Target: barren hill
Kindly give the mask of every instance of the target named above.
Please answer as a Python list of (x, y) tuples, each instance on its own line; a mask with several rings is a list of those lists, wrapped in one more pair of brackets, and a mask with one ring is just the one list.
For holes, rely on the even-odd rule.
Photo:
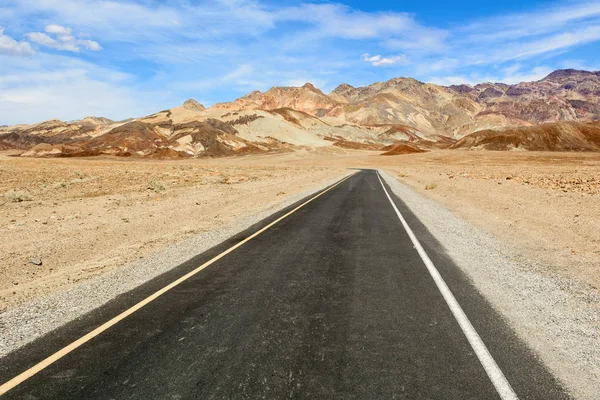
[(539, 81), (533, 82), (524, 82), (512, 85), (486, 83), (472, 87), (465, 85), (449, 87), (454, 91), (462, 94), (482, 105), (484, 109), (479, 113), (479, 117), (495, 115), (502, 116), (521, 125), (563, 121), (588, 121), (600, 119), (600, 72), (594, 72), (574, 70), (558, 70)]
[(569, 70), (559, 70), (538, 81), (511, 85), (500, 83), (484, 83), (473, 86), (461, 85), (446, 87), (421, 82), (411, 78), (397, 78), (357, 88), (343, 83), (327, 95), (308, 83), (300, 88), (275, 87), (264, 93), (254, 92), (231, 103), (220, 103), (212, 107), (216, 109), (254, 109), (269, 110), (284, 107), (300, 110), (334, 124), (348, 123), (362, 125), (400, 124), (409, 126), (426, 136), (441, 135), (458, 139), (476, 130), (499, 128), (509, 126), (525, 126), (543, 123), (563, 121), (588, 121), (600, 119), (600, 72)]
[(286, 146), (281, 143), (253, 143), (239, 137), (238, 132), (231, 123), (198, 115), (194, 118), (190, 118), (189, 114), (182, 111), (189, 109), (182, 107), (178, 111), (163, 111), (141, 119), (124, 123), (114, 123), (105, 126), (105, 133), (91, 137), (76, 137), (73, 132), (65, 134), (68, 139), (61, 143), (54, 141), (43, 141), (42, 137), (35, 137), (40, 142), (22, 155), (25, 156), (44, 156), (49, 157), (85, 156), (102, 154), (118, 156), (129, 156), (155, 158), (176, 158), (230, 155), (263, 152)]
[(536, 126), (508, 128), (503, 130), (482, 130), (466, 136), (450, 147), (456, 149), (460, 148), (478, 150), (519, 150), (542, 151), (600, 151), (600, 121), (586, 123), (574, 122), (563, 122), (544, 124)]
[(255, 109), (270, 110), (282, 108), (289, 108), (300, 111), (303, 111), (315, 116), (320, 117), (326, 114), (338, 105), (338, 102), (326, 95), (320, 90), (316, 88), (310, 83), (307, 83), (301, 87), (274, 87), (263, 93), (259, 91), (255, 91), (230, 103), (219, 103), (213, 106), (212, 109), (229, 110), (240, 110)]
[[(456, 147), (580, 150), (596, 150), (595, 145), (586, 144), (583, 138), (553, 142), (551, 137), (560, 138), (580, 125), (565, 124), (537, 129), (519, 129), (534, 125), (570, 121), (584, 123), (600, 119), (600, 72), (572, 70), (559, 70), (538, 81), (515, 84), (489, 83), (445, 87), (421, 82), (411, 78), (396, 78), (362, 87), (341, 84), (328, 95), (309, 83), (299, 87), (274, 87), (265, 92), (255, 91), (230, 103), (219, 103), (207, 109), (195, 100), (189, 99), (181, 106), (143, 117), (117, 122), (97, 117), (87, 117), (79, 121), (67, 122), (52, 120), (37, 124), (0, 127), (0, 149), (12, 148), (26, 150), (25, 156), (71, 156), (105, 154), (122, 156), (175, 158), (228, 155), (330, 146), (358, 149), (380, 150), (384, 147), (407, 143), (420, 148), (447, 147), (460, 140)], [(509, 127), (515, 128), (511, 131), (498, 131)]]

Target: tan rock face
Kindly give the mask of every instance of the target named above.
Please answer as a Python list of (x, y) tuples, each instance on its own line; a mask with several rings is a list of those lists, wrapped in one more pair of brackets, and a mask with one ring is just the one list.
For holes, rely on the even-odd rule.
[[(448, 146), (463, 138), (459, 147), (506, 149), (597, 150), (596, 144), (590, 144), (573, 132), (579, 129), (589, 130), (588, 125), (563, 125), (498, 133), (498, 129), (571, 121), (582, 123), (600, 119), (600, 72), (558, 70), (540, 81), (515, 84), (489, 83), (445, 87), (421, 82), (411, 78), (397, 78), (357, 88), (347, 84), (340, 85), (328, 95), (309, 83), (299, 87), (274, 87), (265, 92), (255, 91), (230, 103), (219, 103), (208, 109), (193, 99), (189, 99), (181, 106), (133, 120), (117, 122), (97, 117), (87, 117), (79, 121), (67, 122), (52, 120), (37, 124), (0, 127), (0, 149), (24, 149), (27, 156), (68, 156), (102, 154), (144, 157), (191, 157), (241, 154), (305, 147), (331, 146), (376, 149), (404, 142), (427, 149)], [(553, 142), (558, 137), (566, 143)]]
[(316, 88), (312, 84), (308, 83), (300, 87), (273, 87), (264, 93), (257, 91), (251, 93), (231, 103), (219, 103), (210, 108), (221, 110), (229, 110), (236, 109), (240, 110), (255, 109), (270, 110), (282, 108), (289, 108), (300, 111), (306, 112), (317, 117), (326, 115), (326, 113), (336, 107), (339, 103)]
[(539, 81), (509, 85), (501, 83), (485, 83), (474, 86), (462, 85), (446, 87), (423, 83), (411, 78), (395, 78), (388, 81), (357, 88), (347, 84), (341, 84), (327, 96), (309, 84), (299, 88), (287, 88), (275, 87), (264, 93), (254, 92), (231, 103), (216, 104), (216, 109), (258, 109), (269, 110), (285, 107), (303, 111), (319, 118), (333, 118), (349, 123), (363, 125), (388, 124), (401, 124), (410, 126), (427, 135), (438, 134), (458, 139), (474, 131), (512, 126), (526, 126), (536, 124), (563, 121), (590, 121), (600, 119), (600, 72), (569, 70), (560, 70)]
[(584, 123), (572, 122), (559, 122), (526, 127), (515, 127), (502, 130), (482, 130), (466, 136), (450, 147), (480, 150), (516, 150), (545, 151), (600, 151), (600, 122), (590, 122)]
[(595, 72), (572, 70), (560, 70), (552, 73), (540, 81), (532, 82), (525, 82), (514, 85), (494, 84), (489, 83), (472, 87), (464, 85), (458, 86), (451, 86), (450, 89), (466, 96), (482, 105), (483, 109), (479, 116), (490, 114), (502, 115), (513, 121), (521, 121), (523, 125), (563, 121), (590, 121), (600, 119), (600, 72)]
[(70, 157), (99, 155), (103, 154), (116, 156), (131, 157), (164, 158), (172, 159), (192, 157), (229, 155), (265, 152), (285, 145), (272, 145), (267, 148), (241, 138), (233, 125), (223, 121), (209, 118), (198, 121), (181, 123), (172, 121), (170, 112), (163, 112), (136, 121), (103, 125), (106, 133), (95, 136), (76, 136), (77, 130), (68, 124), (51, 122), (43, 125), (54, 129), (58, 126), (61, 130), (60, 140), (64, 143), (57, 142), (57, 136), (35, 136), (14, 132), (8, 135), (23, 143), (31, 144), (29, 149), (20, 156), (26, 157)]

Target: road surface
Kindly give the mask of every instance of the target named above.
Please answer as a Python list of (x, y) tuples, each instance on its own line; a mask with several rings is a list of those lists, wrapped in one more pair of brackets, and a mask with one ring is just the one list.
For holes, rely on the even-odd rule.
[[(414, 215), (381, 181), (376, 171), (364, 169), (304, 204), (308, 198), (150, 282), (0, 360), (0, 382), (5, 382), (3, 399), (284, 399), (545, 399), (568, 399), (566, 392), (454, 264)], [(440, 285), (447, 285), (448, 292), (444, 296)], [(432, 276), (439, 270), (438, 282)], [(99, 326), (99, 331), (84, 337)]]

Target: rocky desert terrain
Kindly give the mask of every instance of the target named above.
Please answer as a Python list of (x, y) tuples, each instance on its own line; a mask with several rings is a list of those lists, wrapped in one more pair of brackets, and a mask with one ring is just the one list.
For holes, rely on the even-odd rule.
[(600, 72), (559, 70), (538, 81), (509, 85), (497, 83), (443, 87), (402, 77), (357, 88), (343, 83), (328, 95), (309, 83), (299, 87), (276, 87), (264, 92), (255, 91), (230, 103), (218, 103), (208, 109), (191, 98), (179, 107), (119, 122), (97, 116), (69, 122), (53, 120), (37, 124), (0, 127), (0, 194), (1, 268), (0, 310), (105, 272), (193, 234), (226, 224), (295, 193), (299, 193), (343, 174), (346, 168), (359, 167), (385, 169), (409, 185), (522, 250), (523, 254), (543, 261), (549, 270), (600, 288), (598, 198), (600, 194), (600, 129), (599, 120)]
[(165, 272), (288, 205), (361, 168), (378, 169), (400, 196), (486, 297), (555, 372), (576, 389), (600, 374), (600, 370), (592, 369), (580, 379), (576, 366), (597, 364), (598, 352), (588, 344), (596, 339), (600, 277), (600, 72), (559, 70), (538, 81), (510, 85), (495, 83), (443, 87), (402, 77), (357, 88), (344, 83), (327, 95), (310, 83), (297, 87), (276, 87), (207, 108), (190, 98), (182, 105), (147, 116), (118, 121), (97, 117), (65, 122), (53, 119), (33, 125), (0, 126), (0, 333), (10, 334), (0, 348), (3, 354), (87, 312)]
[(4, 309), (102, 273), (192, 235), (259, 211), (259, 204), (268, 204), (340, 176), (347, 167), (384, 168), (407, 184), (522, 250), (524, 254), (543, 261), (549, 270), (600, 288), (598, 277), (599, 242), (598, 199), (600, 192), (600, 130), (599, 119), (600, 72), (559, 70), (541, 80), (511, 85), (492, 83), (443, 87), (403, 77), (358, 88), (343, 83), (328, 95), (309, 83), (301, 87), (275, 87), (265, 92), (255, 91), (231, 103), (220, 103), (208, 108), (190, 98), (182, 106), (119, 122), (95, 116), (69, 122), (53, 120), (37, 124), (0, 127), (0, 229), (2, 233), (0, 309)]
[(0, 229), (3, 239), (0, 245), (1, 276), (0, 305), (4, 309), (98, 275), (196, 234), (230, 223), (290, 195), (321, 184), (343, 174), (346, 169), (355, 167), (384, 169), (411, 187), (518, 249), (524, 257), (539, 260), (544, 273), (562, 275), (600, 290), (600, 214), (597, 207), (600, 194), (600, 153), (530, 152), (478, 152), (454, 150), (436, 150), (420, 153), (391, 149), (394, 155), (383, 157), (379, 151), (355, 150), (327, 147), (277, 154), (173, 161), (121, 159), (113, 157), (74, 159), (37, 159), (10, 156), (6, 151), (0, 159)]
[(261, 166), (224, 162), (210, 163), (194, 161), (133, 161), (113, 159), (33, 159), (1, 155), (0, 160), (0, 233), (0, 311), (106, 272), (191, 236), (228, 224), (247, 215), (252, 215), (290, 195), (317, 186), (342, 174), (344, 167), (292, 165), (283, 162), (267, 163)]
[(99, 155), (161, 159), (174, 159), (272, 153), (278, 153), (306, 148), (334, 146), (343, 148), (387, 151), (393, 146), (407, 143), (419, 149), (458, 147), (472, 149), (562, 151), (597, 151), (599, 147), (598, 131), (600, 84), (600, 72), (572, 70), (559, 70), (538, 81), (515, 84), (487, 83), (446, 87), (420, 82), (411, 78), (397, 78), (357, 88), (344, 83), (327, 95), (310, 83), (297, 87), (274, 87), (265, 92), (255, 91), (230, 103), (217, 103), (208, 109), (191, 98), (182, 105), (147, 116), (121, 121), (93, 117), (67, 122), (52, 120), (36, 124), (0, 127), (0, 149), (19, 149), (23, 157), (83, 157)]

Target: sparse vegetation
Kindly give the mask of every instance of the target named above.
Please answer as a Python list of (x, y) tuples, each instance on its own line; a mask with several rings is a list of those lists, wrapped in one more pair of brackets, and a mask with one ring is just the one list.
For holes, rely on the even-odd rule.
[(242, 116), (230, 122), (231, 125), (244, 125), (248, 124), (253, 121), (260, 118), (264, 118), (263, 117), (256, 114), (250, 114), (252, 115), (248, 115)]
[(147, 188), (149, 190), (151, 190), (155, 192), (165, 191), (166, 189), (165, 185), (162, 183), (158, 181), (150, 181)]
[(435, 183), (428, 183), (430, 184), (426, 184), (425, 189), (426, 190), (432, 190), (436, 188), (437, 188), (438, 185)]
[(19, 191), (11, 190), (6, 193), (5, 193), (4, 197), (9, 201), (14, 203), (18, 202), (31, 201), (33, 200), (33, 198), (29, 192), (23, 191)]
[(55, 189), (66, 188), (68, 185), (68, 183), (63, 181), (59, 181), (61, 182), (57, 182), (51, 186), (53, 187), (51, 188)]

